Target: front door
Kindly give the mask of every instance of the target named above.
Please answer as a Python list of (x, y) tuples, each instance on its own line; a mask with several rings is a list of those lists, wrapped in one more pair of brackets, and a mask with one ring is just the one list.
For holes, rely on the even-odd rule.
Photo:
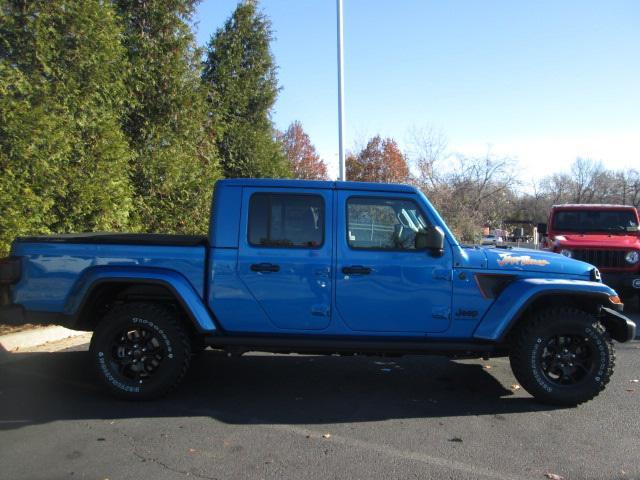
[(331, 318), (331, 298), (332, 286), (331, 273), (332, 251), (332, 190), (326, 190), (308, 190), (298, 193), (292, 189), (245, 188), (243, 192), (243, 223), (239, 240), (238, 273), (241, 279), (265, 313), (275, 330), (321, 330), (329, 325)]
[(421, 333), (442, 332), (448, 328), (450, 320), (452, 285), (450, 278), (452, 267), (452, 251), (446, 243), (444, 253), (440, 256), (433, 256), (432, 252), (416, 249), (415, 242), (416, 232), (426, 227), (430, 221), (418, 204), (415, 196), (356, 191), (338, 191), (336, 294), (336, 312), (347, 326), (355, 332)]

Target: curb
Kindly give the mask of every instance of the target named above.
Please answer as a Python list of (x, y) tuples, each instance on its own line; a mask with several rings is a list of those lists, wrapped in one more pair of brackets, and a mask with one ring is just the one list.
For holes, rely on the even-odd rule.
[(88, 332), (72, 330), (59, 326), (49, 326), (51, 327), (38, 328), (4, 335), (0, 336), (0, 351), (15, 352), (39, 346), (51, 342), (59, 341), (70, 337), (74, 337), (86, 334)]

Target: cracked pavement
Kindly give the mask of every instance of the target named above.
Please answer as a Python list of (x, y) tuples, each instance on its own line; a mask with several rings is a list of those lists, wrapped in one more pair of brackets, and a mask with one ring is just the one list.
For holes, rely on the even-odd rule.
[(94, 382), (84, 345), (58, 352), (21, 353), (0, 368), (0, 479), (108, 479), (348, 479), (544, 479), (547, 472), (571, 479), (640, 479), (640, 383), (632, 381), (640, 378), (640, 340), (623, 345), (617, 344), (617, 368), (609, 387), (596, 399), (577, 408), (557, 408), (537, 404), (516, 384), (506, 359), (454, 361), (437, 357), (407, 357), (403, 358), (290, 356), (252, 354), (232, 359), (211, 351), (196, 360), (182, 387), (160, 402), (130, 403), (109, 398)]

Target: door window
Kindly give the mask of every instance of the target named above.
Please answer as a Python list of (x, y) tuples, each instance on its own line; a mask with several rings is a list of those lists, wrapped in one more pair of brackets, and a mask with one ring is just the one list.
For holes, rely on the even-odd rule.
[(322, 197), (314, 195), (270, 194), (257, 193), (250, 197), (248, 237), (250, 245), (264, 247), (297, 248), (318, 248), (322, 246), (324, 239), (324, 205)]
[(422, 213), (415, 202), (405, 199), (394, 199), (371, 197), (351, 197), (347, 203), (347, 240), (350, 247), (356, 249), (363, 249), (405, 251), (416, 250), (415, 243), (416, 233), (425, 229), (428, 224), (426, 218)]

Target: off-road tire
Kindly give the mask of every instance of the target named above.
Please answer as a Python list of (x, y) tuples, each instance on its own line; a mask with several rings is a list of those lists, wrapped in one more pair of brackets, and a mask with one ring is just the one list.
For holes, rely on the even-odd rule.
[[(132, 302), (114, 306), (99, 322), (94, 332), (90, 346), (90, 353), (99, 378), (105, 387), (117, 397), (132, 400), (147, 400), (162, 397), (176, 387), (183, 379), (188, 369), (191, 358), (191, 343), (187, 332), (176, 312), (160, 304), (141, 302)], [(117, 342), (124, 339), (127, 331), (145, 330), (145, 335), (153, 335), (153, 344), (157, 346), (159, 358), (158, 366), (148, 378), (129, 378), (137, 372), (131, 372), (132, 365), (123, 368), (120, 363), (121, 359), (117, 352), (124, 348)], [(136, 364), (137, 369), (143, 364)]]
[[(605, 388), (613, 372), (615, 361), (614, 345), (605, 329), (597, 319), (588, 313), (575, 308), (565, 307), (556, 307), (533, 313), (518, 326), (511, 336), (510, 361), (513, 372), (522, 387), (542, 403), (567, 406), (575, 406), (594, 398)], [(571, 385), (560, 385), (549, 378), (543, 366), (544, 356), (549, 354), (545, 346), (550, 339), (557, 336), (573, 336), (580, 339), (592, 353), (591, 368), (584, 370), (582, 379)]]

